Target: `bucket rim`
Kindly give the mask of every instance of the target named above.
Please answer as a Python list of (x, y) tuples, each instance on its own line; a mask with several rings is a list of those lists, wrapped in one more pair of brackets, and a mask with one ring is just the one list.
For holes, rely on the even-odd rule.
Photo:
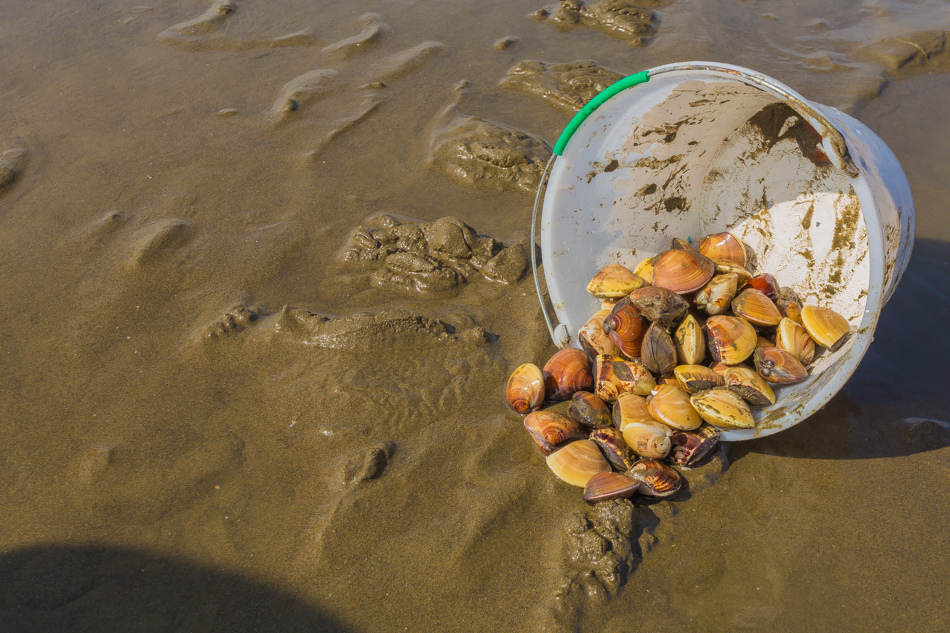
[[(833, 108), (812, 103), (790, 87), (768, 76), (744, 67), (714, 62), (692, 61), (663, 65), (630, 76), (613, 84), (593, 99), (579, 112), (565, 129), (555, 147), (561, 150), (553, 152), (544, 169), (538, 187), (532, 214), (531, 237), (533, 243), (537, 243), (539, 213), (556, 159), (570, 150), (570, 140), (574, 133), (594, 110), (620, 92), (661, 75), (687, 74), (691, 76), (702, 75), (737, 81), (753, 86), (787, 104), (819, 131), (822, 138), (822, 146), (832, 165), (842, 170), (853, 179), (867, 229), (868, 250), (882, 255), (885, 251), (884, 237), (880, 228), (869, 217), (869, 213), (874, 216), (876, 205), (867, 187), (866, 176), (851, 160), (844, 134), (822, 111), (827, 108), (831, 110), (830, 114), (838, 114)], [(883, 304), (883, 288), (870, 283), (866, 298), (865, 309), (848, 348), (847, 357), (843, 361), (848, 368), (831, 378), (825, 386), (832, 394), (837, 393), (855, 370), (869, 347)], [(560, 348), (570, 346), (573, 337), (566, 324), (550, 319), (546, 298), (539, 280), (536, 249), (531, 249), (531, 262), (537, 294), (552, 341)], [(766, 436), (793, 426), (808, 417), (813, 411), (804, 415), (799, 411), (788, 411), (790, 423), (759, 429), (732, 430), (724, 433), (723, 440), (732, 441), (753, 439)], [(880, 257), (870, 257), (871, 279), (883, 275), (883, 264)], [(620, 88), (611, 90), (614, 85)], [(606, 93), (604, 98), (597, 98)]]

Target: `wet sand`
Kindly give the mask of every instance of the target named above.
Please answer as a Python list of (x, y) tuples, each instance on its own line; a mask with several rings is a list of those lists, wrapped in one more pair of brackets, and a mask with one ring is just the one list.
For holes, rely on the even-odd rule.
[[(641, 2), (636, 12), (607, 12), (608, 4), (558, 7), (540, 2), (279, 2), (60, 3), (43, 1), (5, 5), (0, 22), (0, 411), (0, 631), (126, 630), (534, 630), (947, 630), (950, 553), (950, 396), (938, 364), (950, 353), (950, 338), (942, 333), (950, 305), (946, 279), (950, 254), (948, 125), (950, 15), (943, 2)], [(857, 372), (826, 408), (793, 430), (730, 446), (672, 502), (586, 506), (575, 489), (554, 479), (502, 393), (511, 369), (553, 353), (526, 266), (531, 201), (543, 160), (572, 112), (608, 78), (688, 58), (730, 62), (766, 72), (813, 99), (851, 112), (880, 134), (904, 165), (916, 199), (917, 241), (909, 267)]]

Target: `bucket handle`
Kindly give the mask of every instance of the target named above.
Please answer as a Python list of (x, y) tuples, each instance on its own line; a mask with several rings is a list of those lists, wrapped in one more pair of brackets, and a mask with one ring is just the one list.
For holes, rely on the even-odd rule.
[(647, 82), (650, 78), (649, 71), (640, 72), (623, 78), (612, 84), (593, 97), (571, 120), (562, 132), (553, 150), (554, 155), (561, 156), (569, 140), (581, 124), (599, 107), (605, 102), (618, 93), (628, 88)]
[(555, 325), (548, 311), (544, 295), (541, 288), (538, 272), (536, 240), (538, 211), (551, 168), (556, 157), (561, 156), (568, 142), (578, 128), (598, 107), (618, 93), (626, 89), (650, 81), (649, 71), (642, 71), (621, 79), (606, 88), (584, 105), (563, 130), (544, 169), (537, 191), (532, 214), (531, 231), (531, 262), (534, 281), (542, 311), (551, 338), (559, 348), (564, 348), (571, 342), (571, 336), (565, 324)]

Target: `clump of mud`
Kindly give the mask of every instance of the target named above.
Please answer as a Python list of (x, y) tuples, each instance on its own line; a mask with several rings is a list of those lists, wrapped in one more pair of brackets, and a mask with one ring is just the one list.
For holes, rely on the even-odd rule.
[(430, 167), (463, 184), (500, 190), (519, 189), (528, 192), (535, 192), (540, 182), (544, 164), (551, 153), (547, 144), (528, 133), (506, 125), (470, 116), (458, 115), (446, 125), (437, 129), (430, 139), (428, 162)]
[(595, 96), (610, 85), (623, 78), (622, 74), (602, 67), (591, 61), (578, 61), (560, 64), (551, 64), (543, 61), (525, 60), (510, 69), (500, 83), (502, 87), (526, 92), (540, 97), (546, 100), (557, 109), (571, 113), (578, 111)]
[(580, 25), (595, 28), (612, 37), (625, 40), (634, 45), (643, 45), (651, 40), (657, 29), (658, 16), (654, 11), (641, 4), (654, 4), (648, 1), (636, 3), (625, 0), (602, 0), (594, 4), (587, 4), (578, 0), (562, 0), (556, 8), (543, 8), (534, 15), (542, 19), (549, 19), (555, 23), (559, 30), (565, 31)]
[(524, 244), (518, 243), (506, 247), (492, 237), (480, 235), (458, 218), (444, 217), (429, 223), (401, 220), (386, 214), (370, 218), (366, 223), (357, 227), (337, 257), (346, 264), (361, 264), (375, 269), (370, 275), (370, 285), (377, 287), (395, 289), (413, 293), (444, 292), (454, 290), (477, 276), (507, 284), (516, 282), (526, 274), (530, 257)]

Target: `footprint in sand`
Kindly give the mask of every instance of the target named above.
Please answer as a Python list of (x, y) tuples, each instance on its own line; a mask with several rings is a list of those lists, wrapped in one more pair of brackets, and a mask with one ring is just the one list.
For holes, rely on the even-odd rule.
[(231, 37), (222, 32), (239, 9), (239, 4), (233, 0), (217, 0), (200, 16), (172, 26), (159, 33), (157, 37), (161, 42), (189, 50), (247, 50), (257, 48), (269, 48), (311, 46), (320, 45), (309, 29), (303, 29), (280, 37), (259, 39), (243, 39)]

